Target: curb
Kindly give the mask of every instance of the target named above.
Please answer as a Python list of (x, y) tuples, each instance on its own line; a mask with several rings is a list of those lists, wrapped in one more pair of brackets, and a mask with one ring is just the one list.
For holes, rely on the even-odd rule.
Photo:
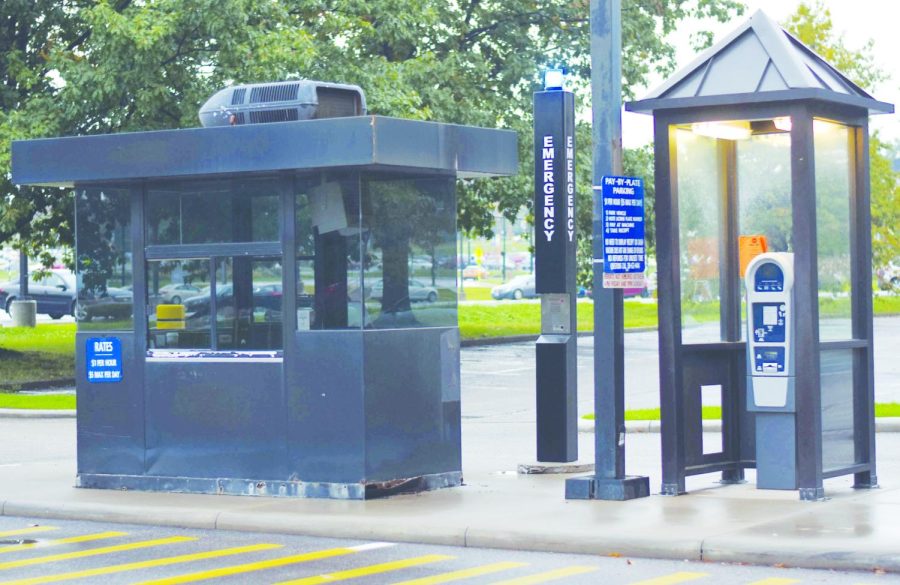
[(46, 410), (24, 409), (0, 409), (0, 419), (55, 419), (76, 418), (76, 410)]
[(12, 384), (0, 384), (0, 392), (6, 391), (13, 392), (24, 390), (26, 391), (35, 390), (54, 390), (63, 387), (74, 387), (76, 383), (75, 378), (66, 378), (64, 379), (56, 379), (41, 381), (35, 381)]
[[(636, 421), (625, 421), (626, 432), (631, 433), (660, 433), (660, 421), (656, 420), (638, 420)], [(887, 432), (892, 433), (900, 432), (900, 417), (881, 417), (875, 419), (876, 432), (883, 433)], [(704, 432), (721, 432), (722, 428), (722, 421), (714, 420), (703, 420), (702, 427)], [(594, 433), (594, 421), (580, 418), (578, 421), (578, 432), (583, 433)]]
[[(481, 338), (473, 339), (465, 339), (461, 340), (461, 347), (486, 346), (533, 341), (535, 341), (541, 336), (538, 334), (524, 334), (520, 335)], [(624, 333), (637, 333), (657, 330), (657, 326), (649, 326), (645, 327), (626, 328)], [(594, 331), (580, 331), (576, 333), (578, 337), (586, 337), (593, 336)]]

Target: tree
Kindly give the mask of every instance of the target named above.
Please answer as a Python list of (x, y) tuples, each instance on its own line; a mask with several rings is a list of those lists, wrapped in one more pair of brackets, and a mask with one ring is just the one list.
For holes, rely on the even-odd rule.
[[(874, 42), (870, 40), (858, 50), (847, 49), (843, 36), (835, 31), (830, 11), (824, 5), (821, 0), (812, 3), (802, 2), (786, 24), (786, 28), (803, 42), (835, 66), (857, 84), (870, 91), (880, 83), (887, 80), (887, 76), (876, 64), (873, 56)], [(873, 266), (878, 269), (900, 255), (900, 187), (900, 173), (892, 169), (891, 150), (875, 133), (870, 138), (870, 171), (872, 214)]]
[[(252, 82), (301, 77), (359, 84), (366, 90), (371, 113), (459, 123), (507, 127), (519, 130), (522, 174), (506, 182), (466, 181), (460, 187), (459, 224), (464, 230), (489, 235), (496, 206), (510, 219), (531, 202), (531, 94), (537, 87), (539, 69), (553, 63), (567, 62), (579, 87), (587, 87), (589, 76), (589, 0), (459, 0), (285, 0), (265, 2), (250, 0), (143, 0), (7, 0), (0, 5), (0, 84), (0, 160), (0, 243), (16, 236), (34, 248), (72, 242), (70, 195), (51, 189), (16, 188), (9, 183), (9, 144), (12, 139), (197, 126), (196, 108), (215, 90), (231, 82)], [(664, 37), (688, 17), (726, 19), (743, 10), (739, 0), (623, 0), (623, 85), (626, 98), (653, 70), (666, 74), (674, 66), (674, 49)]]

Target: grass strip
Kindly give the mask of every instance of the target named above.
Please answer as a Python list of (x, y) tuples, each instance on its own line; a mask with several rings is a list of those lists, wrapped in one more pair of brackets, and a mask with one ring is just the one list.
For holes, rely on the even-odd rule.
[[(660, 408), (651, 408), (647, 409), (640, 409), (626, 410), (625, 415), (625, 421), (656, 421), (660, 420)], [(875, 408), (875, 418), (881, 418), (900, 417), (900, 403), (876, 403)], [(702, 407), (702, 420), (722, 420), (721, 407), (716, 406)], [(583, 414), (582, 418), (586, 420), (594, 420), (594, 413)]]
[(68, 410), (75, 409), (76, 405), (76, 398), (74, 394), (6, 394), (0, 393), (0, 408), (7, 409), (44, 410)]
[[(509, 301), (491, 305), (459, 305), (459, 324), (462, 339), (478, 339), (517, 335), (536, 335), (540, 333), (540, 304), (536, 302), (523, 302)], [(657, 304), (637, 301), (625, 301), (625, 328), (655, 327), (657, 323)], [(593, 304), (589, 302), (578, 302), (577, 307), (578, 331), (593, 331)]]

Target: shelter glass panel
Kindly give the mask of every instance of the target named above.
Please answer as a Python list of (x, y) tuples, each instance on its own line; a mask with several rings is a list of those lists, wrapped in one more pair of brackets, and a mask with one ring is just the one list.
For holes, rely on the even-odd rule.
[(824, 470), (843, 468), (857, 463), (854, 438), (854, 424), (853, 373), (854, 363), (853, 349), (823, 350), (820, 354), (820, 365), (822, 424), (822, 453)]
[[(792, 252), (792, 213), (791, 198), (792, 188), (791, 165), (791, 145), (789, 129), (761, 134), (755, 134), (746, 139), (737, 142), (736, 151), (738, 203), (738, 229), (740, 236), (764, 236), (768, 252)], [(742, 278), (742, 319), (741, 336), (746, 339), (746, 292)], [(758, 126), (767, 128), (759, 121)]]
[(365, 298), (366, 312), (370, 320), (366, 326), (378, 329), (457, 326), (456, 230), (455, 181), (453, 177), (399, 178), (370, 176), (364, 181), (362, 204)]
[(853, 162), (850, 129), (846, 126), (822, 120), (814, 120), (817, 249), (818, 257), (819, 340), (852, 339), (851, 305), (851, 246), (850, 242), (851, 166)]
[(280, 240), (279, 219), (279, 184), (277, 179), (232, 179), (211, 181), (181, 181), (155, 185), (149, 189), (146, 207), (147, 242), (151, 245), (163, 245), (276, 241)]
[(675, 128), (677, 166), (677, 183), (681, 280), (682, 340), (686, 343), (713, 342), (722, 341), (719, 324), (720, 256), (723, 242), (722, 209), (724, 202), (723, 184), (720, 173), (721, 167), (717, 139), (694, 132), (691, 128)]
[(103, 187), (76, 189), (76, 267), (77, 297), (75, 314), (79, 330), (133, 330), (132, 255), (131, 222), (131, 198), (129, 190)]
[(369, 260), (362, 254), (361, 241), (364, 234), (360, 226), (360, 191), (358, 174), (346, 174), (305, 176), (298, 178), (296, 198), (297, 309), (295, 323), (298, 331), (318, 330), (357, 329), (370, 325), (370, 319), (365, 310), (362, 276), (362, 265)]

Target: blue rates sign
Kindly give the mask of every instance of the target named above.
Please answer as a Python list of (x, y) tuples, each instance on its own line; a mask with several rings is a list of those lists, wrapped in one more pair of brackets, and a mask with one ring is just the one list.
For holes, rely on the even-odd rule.
[(603, 255), (604, 264), (603, 284), (604, 288), (644, 288), (645, 254), (644, 206), (643, 179), (631, 177), (603, 176), (601, 187), (602, 213)]
[(117, 338), (112, 337), (108, 338), (89, 338), (86, 342), (86, 352), (85, 357), (87, 380), (91, 383), (103, 383), (120, 382), (123, 376), (122, 367), (122, 358), (121, 341)]

